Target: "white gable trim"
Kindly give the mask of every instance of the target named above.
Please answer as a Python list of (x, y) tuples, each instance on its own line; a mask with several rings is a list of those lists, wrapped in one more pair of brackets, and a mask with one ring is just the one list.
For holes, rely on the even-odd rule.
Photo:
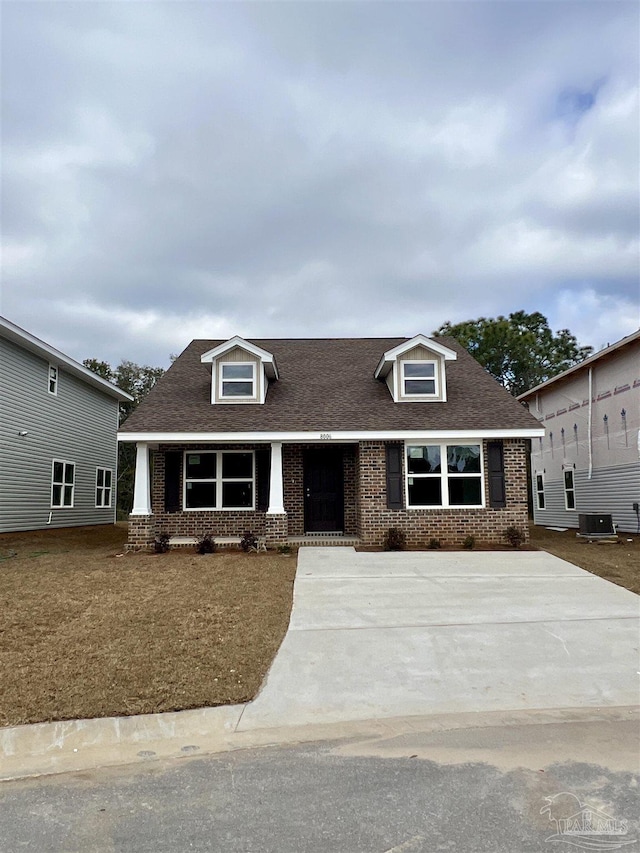
[(439, 343), (432, 339), (420, 334), (411, 339), (400, 344), (384, 353), (377, 367), (374, 375), (376, 379), (385, 377), (399, 356), (419, 345), (423, 346), (430, 351), (438, 355), (445, 360), (457, 360), (457, 353), (449, 348)]
[(201, 363), (211, 363), (227, 352), (237, 347), (242, 349), (260, 359), (269, 378), (278, 379), (278, 373), (276, 364), (273, 355), (267, 351), (253, 344), (238, 336), (234, 337), (212, 349), (208, 351), (201, 356)]

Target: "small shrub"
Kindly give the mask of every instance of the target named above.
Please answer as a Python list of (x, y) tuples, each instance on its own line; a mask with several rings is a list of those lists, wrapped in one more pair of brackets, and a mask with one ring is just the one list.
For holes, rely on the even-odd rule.
[(155, 553), (168, 553), (170, 545), (171, 534), (167, 532), (163, 532), (155, 536), (154, 545)]
[(290, 555), (291, 553), (291, 547), (289, 544), (283, 543), (284, 544), (279, 544), (277, 547), (277, 552), (282, 555)]
[(475, 546), (476, 540), (475, 536), (471, 535), (467, 535), (463, 541), (463, 548), (469, 550), (473, 549)]
[(504, 535), (508, 543), (514, 548), (519, 548), (525, 541), (525, 535), (523, 530), (514, 526), (510, 526), (504, 531)]
[(258, 537), (250, 531), (246, 531), (241, 539), (240, 546), (245, 553), (253, 549), (257, 550), (258, 541)]
[(429, 541), (427, 548), (431, 550), (436, 550), (441, 548), (441, 543), (439, 539), (435, 538), (431, 538)]
[(215, 553), (217, 547), (214, 539), (211, 534), (205, 534), (196, 541), (196, 552), (201, 555)]
[(384, 540), (384, 551), (403, 551), (406, 546), (406, 536), (404, 532), (397, 528), (389, 528)]

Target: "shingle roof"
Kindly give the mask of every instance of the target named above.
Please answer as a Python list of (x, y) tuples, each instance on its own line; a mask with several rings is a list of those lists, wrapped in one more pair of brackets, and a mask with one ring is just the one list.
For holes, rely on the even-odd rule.
[(280, 379), (270, 384), (265, 404), (229, 405), (211, 405), (211, 366), (200, 362), (200, 356), (223, 341), (194, 339), (139, 406), (121, 427), (121, 433), (134, 432), (361, 431), (487, 429), (540, 429), (537, 420), (507, 392), (452, 338), (443, 337), (438, 340), (458, 353), (458, 360), (446, 363), (448, 402), (394, 403), (386, 384), (374, 378), (374, 372), (382, 354), (406, 340), (402, 338), (284, 339), (251, 339), (252, 343), (272, 353), (277, 361)]

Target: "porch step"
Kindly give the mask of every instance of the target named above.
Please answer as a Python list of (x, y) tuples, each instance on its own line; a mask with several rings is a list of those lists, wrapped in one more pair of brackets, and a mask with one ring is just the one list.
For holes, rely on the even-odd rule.
[(287, 540), (288, 544), (297, 547), (312, 546), (316, 547), (321, 546), (344, 546), (355, 547), (360, 545), (360, 539), (355, 536), (348, 536), (333, 534), (314, 534), (312, 535), (289, 537)]

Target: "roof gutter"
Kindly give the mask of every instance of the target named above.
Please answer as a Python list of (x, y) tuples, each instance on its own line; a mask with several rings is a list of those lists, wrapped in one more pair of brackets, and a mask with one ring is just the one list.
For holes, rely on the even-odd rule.
[(118, 442), (178, 443), (188, 444), (201, 443), (268, 443), (273, 442), (354, 443), (361, 441), (433, 441), (440, 440), (471, 441), (485, 439), (506, 439), (531, 438), (544, 436), (545, 432), (544, 426), (539, 428), (446, 430), (392, 430), (370, 431), (293, 431), (211, 432), (153, 432), (147, 431), (133, 432), (119, 431)]

